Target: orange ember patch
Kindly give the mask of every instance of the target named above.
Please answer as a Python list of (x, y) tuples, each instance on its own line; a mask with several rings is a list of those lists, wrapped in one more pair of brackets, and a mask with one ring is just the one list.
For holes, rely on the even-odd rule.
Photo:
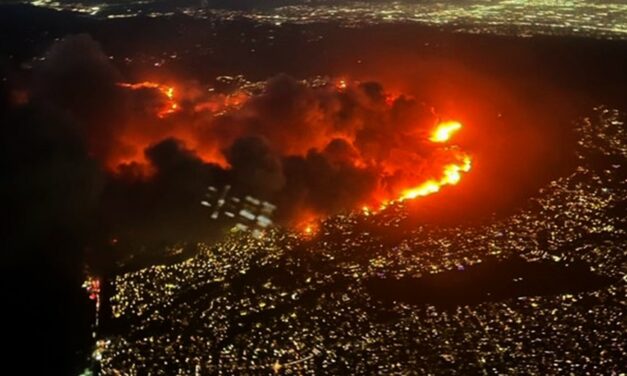
[(209, 98), (194, 105), (194, 112), (198, 113), (201, 112), (209, 112), (215, 114), (225, 113), (225, 111), (239, 108), (250, 98), (248, 93), (241, 91), (237, 91), (229, 95), (220, 94), (214, 95)]
[(341, 79), (336, 82), (336, 87), (338, 91), (343, 91), (347, 89), (348, 85), (345, 79)]
[(445, 122), (438, 124), (438, 125), (431, 135), (429, 139), (431, 142), (441, 143), (449, 141), (453, 134), (460, 130), (462, 127), (461, 123), (454, 121)]
[(132, 90), (149, 89), (155, 89), (159, 91), (167, 100), (163, 107), (156, 113), (159, 118), (163, 118), (176, 112), (181, 109), (179, 105), (174, 98), (175, 91), (174, 87), (148, 81), (144, 82), (136, 83), (118, 83), (119, 87), (127, 88)]
[[(122, 147), (106, 156), (106, 165), (110, 171), (136, 172), (140, 177), (150, 177), (153, 172), (145, 153), (146, 149), (167, 138), (175, 139), (204, 162), (217, 164), (225, 169), (229, 168), (224, 152), (237, 137), (245, 136), (252, 125), (260, 127), (259, 133), (275, 146), (280, 156), (306, 156), (310, 150), (320, 151), (332, 166), (350, 167), (375, 178), (372, 191), (361, 197), (363, 205), (355, 207), (365, 215), (373, 215), (394, 203), (415, 199), (437, 193), (445, 186), (457, 185), (472, 168), (472, 157), (449, 142), (463, 127), (460, 122), (452, 120), (441, 122), (425, 134), (429, 122), (415, 123), (411, 112), (396, 135), (383, 131), (372, 135), (365, 132), (364, 140), (357, 138), (366, 123), (386, 125), (396, 120), (388, 113), (399, 99), (406, 98), (402, 93), (384, 92), (383, 102), (360, 104), (359, 86), (341, 77), (320, 90), (326, 90), (319, 105), (305, 107), (306, 116), (285, 120), (304, 124), (302, 128), (288, 126), (265, 133), (269, 120), (263, 117), (268, 115), (259, 109), (267, 104), (263, 101), (254, 101), (256, 94), (239, 90), (229, 94), (216, 93), (195, 95), (187, 84), (177, 83), (176, 87), (151, 81), (132, 83), (120, 82), (117, 86), (130, 90), (154, 90), (159, 99), (157, 107), (150, 109), (151, 117), (140, 116), (130, 119), (130, 125), (116, 135), (116, 140)], [(303, 215), (292, 223), (297, 231), (308, 236), (314, 236), (319, 230), (321, 213), (305, 206)], [(327, 101), (328, 91), (340, 94), (350, 103), (359, 104), (368, 111), (355, 111), (354, 119), (345, 119), (334, 111), (341, 108), (342, 101)], [(375, 114), (372, 120), (359, 117), (361, 112)], [(169, 116), (182, 110), (180, 103), (185, 103), (185, 112), (173, 118)], [(156, 121), (152, 116), (153, 109), (162, 121)], [(290, 133), (289, 128), (299, 128), (299, 133)], [(231, 117), (221, 116), (234, 111)], [(432, 144), (425, 148), (425, 140)], [(280, 125), (284, 119), (275, 119)], [(274, 116), (274, 111), (266, 111)]]
[[(396, 198), (391, 200), (381, 200), (379, 210), (383, 210), (390, 204), (396, 202), (400, 202), (430, 195), (439, 192), (443, 186), (452, 185), (456, 185), (461, 181), (463, 173), (470, 172), (472, 165), (472, 160), (469, 155), (455, 148), (451, 148), (446, 151), (452, 155), (456, 162), (446, 164), (442, 167), (440, 175), (429, 179), (418, 185), (407, 188), (401, 189)], [(439, 124), (429, 137), (430, 141), (436, 143), (445, 143), (451, 139), (452, 135), (462, 128), (462, 124), (456, 121), (448, 121)], [(366, 210), (365, 207), (361, 210), (367, 215), (376, 212), (372, 210)]]
[(471, 160), (468, 155), (464, 155), (462, 163), (449, 164), (444, 167), (442, 177), (437, 180), (429, 180), (418, 186), (403, 191), (399, 200), (400, 201), (426, 196), (438, 192), (442, 186), (449, 185), (456, 185), (461, 179), (461, 173), (470, 171), (471, 167)]
[(310, 237), (310, 236), (314, 236), (318, 231), (318, 223), (316, 222), (312, 222), (300, 226), (296, 226), (297, 229), (300, 229), (300, 232), (304, 235)]
[(319, 221), (320, 215), (309, 210), (305, 210), (305, 212), (300, 215), (298, 221), (293, 228), (298, 232), (306, 236), (314, 236), (318, 232), (319, 228)]
[[(442, 174), (439, 179), (430, 179), (418, 186), (404, 190), (398, 200), (401, 201), (429, 195), (440, 191), (441, 187), (447, 185), (456, 185), (461, 179), (462, 173), (469, 172), (471, 168), (472, 161), (469, 155), (459, 152), (458, 158), (461, 162), (448, 164), (443, 167)], [(436, 143), (443, 143), (449, 141), (452, 135), (462, 128), (462, 124), (456, 121), (447, 121), (439, 124), (430, 136), (429, 140)]]

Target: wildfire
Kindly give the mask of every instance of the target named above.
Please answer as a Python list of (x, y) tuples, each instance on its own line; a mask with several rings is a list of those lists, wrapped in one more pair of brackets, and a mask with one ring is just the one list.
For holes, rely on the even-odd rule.
[(461, 123), (454, 121), (447, 121), (449, 122), (440, 123), (433, 132), (430, 137), (429, 140), (433, 142), (439, 143), (443, 143), (449, 141), (453, 134), (460, 130), (462, 127)]
[(336, 89), (341, 92), (346, 90), (348, 86), (347, 82), (345, 79), (341, 79), (336, 82)]
[(458, 164), (449, 164), (444, 167), (442, 177), (438, 180), (429, 180), (419, 186), (403, 191), (399, 200), (400, 201), (426, 196), (437, 192), (445, 185), (456, 185), (461, 179), (461, 173), (470, 171), (471, 167), (471, 160), (469, 156), (464, 155), (462, 163)]
[[(456, 185), (461, 179), (462, 173), (469, 172), (473, 163), (469, 155), (459, 152), (459, 156), (460, 162), (447, 164), (443, 168), (441, 177), (438, 179), (430, 179), (415, 187), (403, 190), (397, 201), (402, 201), (422, 197), (439, 192), (442, 186), (449, 185)], [(439, 124), (431, 134), (429, 140), (436, 143), (444, 143), (450, 140), (453, 134), (462, 129), (462, 123), (455, 121), (447, 121)]]
[(317, 219), (312, 220), (312, 221), (304, 223), (296, 227), (300, 227), (302, 233), (307, 236), (311, 236), (315, 235), (318, 231), (318, 227), (319, 225), (317, 221)]
[[(106, 166), (112, 171), (131, 171), (139, 177), (148, 179), (154, 171), (145, 153), (148, 148), (167, 138), (175, 139), (204, 162), (218, 165), (225, 170), (231, 168), (224, 153), (239, 137), (258, 134), (266, 139), (278, 157), (305, 157), (311, 150), (314, 156), (325, 159), (324, 169), (342, 168), (374, 179), (373, 189), (365, 194), (357, 208), (366, 216), (373, 215), (392, 204), (437, 193), (445, 186), (458, 184), (472, 166), (472, 158), (450, 142), (463, 126), (460, 121), (450, 120), (441, 122), (425, 133), (425, 126), (429, 126), (429, 119), (414, 123), (411, 113), (398, 119), (390, 114), (400, 102), (407, 106), (416, 106), (411, 98), (400, 92), (379, 91), (381, 95), (373, 95), (357, 83), (340, 77), (324, 86), (313, 86), (307, 89), (307, 102), (296, 101), (299, 111), (290, 111), (289, 119), (273, 118), (283, 113), (274, 111), (277, 98), (276, 88), (260, 93), (243, 89), (227, 92), (208, 90), (190, 84), (178, 83), (174, 86), (152, 81), (117, 83), (119, 87), (130, 90), (144, 90), (157, 96), (158, 105), (154, 106), (154, 98), (148, 97), (149, 112), (169, 120), (156, 123), (142, 116), (132, 117), (132, 125), (116, 135), (118, 143), (125, 146), (107, 156)], [(292, 223), (295, 229), (307, 236), (314, 236), (319, 230), (319, 218), (328, 212), (327, 208), (313, 209), (305, 204), (307, 213), (303, 213)], [(387, 134), (391, 121), (401, 123), (397, 134)], [(185, 103), (185, 111), (174, 118), (169, 116), (182, 110), (181, 103)], [(375, 113), (374, 122), (364, 117), (371, 112)], [(293, 121), (280, 129), (273, 124)], [(146, 103), (146, 97), (136, 96), (139, 102)], [(433, 160), (423, 158), (431, 152)], [(119, 167), (129, 166), (134, 169), (123, 170)], [(432, 108), (431, 115), (437, 116)]]
[[(443, 166), (439, 177), (429, 179), (419, 185), (401, 190), (395, 199), (382, 199), (379, 196), (378, 208), (367, 205), (361, 205), (361, 213), (365, 216), (369, 216), (386, 209), (389, 205), (400, 202), (430, 195), (439, 192), (443, 186), (450, 185), (457, 185), (461, 180), (463, 174), (469, 172), (472, 167), (472, 159), (469, 155), (459, 150), (455, 145), (446, 149), (448, 152), (452, 153), (457, 161), (453, 163), (448, 163)], [(461, 123), (452, 121), (439, 124), (429, 137), (429, 140), (435, 143), (444, 143), (450, 140), (452, 134), (456, 132), (462, 128)], [(307, 236), (311, 236), (317, 232), (317, 225), (310, 217), (309, 221), (301, 223), (298, 227), (303, 235)]]
[(294, 229), (301, 233), (303, 235), (309, 237), (316, 235), (319, 230), (319, 226), (320, 224), (319, 220), (320, 218), (319, 214), (312, 212), (308, 212), (303, 214), (298, 223), (294, 225)]
[(155, 89), (159, 91), (165, 98), (167, 98), (166, 102), (161, 109), (158, 110), (157, 115), (159, 118), (163, 118), (176, 112), (181, 108), (174, 98), (175, 91), (174, 87), (148, 81), (137, 83), (118, 83), (119, 87), (127, 88), (132, 90), (151, 89)]

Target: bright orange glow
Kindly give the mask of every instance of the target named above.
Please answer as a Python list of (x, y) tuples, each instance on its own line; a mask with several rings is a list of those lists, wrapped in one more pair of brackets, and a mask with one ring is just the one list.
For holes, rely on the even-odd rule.
[(444, 122), (439, 124), (430, 136), (429, 140), (433, 142), (439, 143), (443, 143), (449, 141), (453, 134), (460, 130), (462, 127), (461, 123), (454, 121)]
[(311, 237), (315, 235), (318, 231), (318, 223), (316, 222), (312, 222), (303, 226), (300, 226), (301, 232), (303, 235), (307, 237)]
[(387, 94), (385, 97), (385, 102), (387, 106), (392, 106), (396, 100), (400, 97), (400, 96), (401, 95), (393, 93), (395, 94)]
[(209, 112), (217, 115), (225, 113), (226, 111), (240, 108), (250, 97), (248, 93), (241, 91), (237, 91), (228, 95), (222, 94), (215, 94), (210, 97), (199, 102), (194, 105), (194, 112), (200, 113), (201, 112)]
[(299, 219), (299, 221), (294, 227), (298, 232), (305, 236), (309, 237), (313, 236), (318, 232), (320, 223), (319, 221), (320, 215), (311, 211), (306, 210)]
[(343, 91), (348, 87), (347, 83), (345, 79), (341, 79), (337, 81), (336, 86), (337, 90), (339, 91)]
[(383, 210), (386, 209), (390, 202), (386, 200), (384, 200), (380, 205), (379, 210)]
[(149, 81), (137, 83), (118, 83), (118, 86), (129, 89), (133, 90), (148, 89), (154, 89), (158, 90), (161, 94), (167, 98), (166, 102), (161, 109), (158, 110), (157, 115), (159, 118), (163, 118), (176, 112), (180, 109), (179, 104), (175, 101), (174, 97), (175, 91), (174, 87), (169, 86)]
[[(447, 185), (454, 185), (460, 182), (462, 174), (470, 171), (472, 163), (470, 156), (464, 153), (456, 151), (458, 162), (446, 164), (443, 168), (441, 176), (436, 179), (430, 179), (419, 185), (402, 191), (398, 201), (402, 201), (426, 196), (440, 191), (441, 187)], [(462, 129), (462, 124), (456, 121), (448, 121), (438, 125), (431, 135), (429, 140), (435, 143), (441, 143), (449, 141), (453, 134)]]
[(425, 196), (434, 193), (438, 192), (440, 190), (440, 186), (439, 182), (433, 180), (429, 180), (417, 187), (406, 190), (403, 192), (399, 200), (413, 199), (419, 197)]
[(403, 191), (399, 199), (401, 201), (429, 195), (438, 192), (442, 186), (449, 185), (456, 185), (461, 179), (461, 173), (470, 171), (471, 167), (471, 158), (465, 154), (461, 163), (455, 163), (444, 166), (442, 177), (438, 180), (429, 180), (419, 186)]
[[(419, 198), (440, 192), (444, 186), (458, 185), (472, 166), (472, 158), (451, 141), (463, 126), (459, 121), (452, 120), (441, 122), (431, 128), (438, 116), (433, 108), (429, 117), (415, 119), (411, 112), (397, 118), (394, 111), (397, 104), (410, 106), (413, 98), (401, 92), (381, 91), (381, 96), (362, 95), (360, 85), (341, 77), (323, 86), (311, 88), (307, 101), (296, 112), (305, 114), (283, 119), (268, 109), (267, 98), (259, 102), (260, 93), (244, 87), (225, 92), (196, 83), (172, 81), (165, 83), (146, 81), (134, 83), (122, 82), (116, 85), (127, 90), (148, 90), (148, 101), (141, 95), (131, 97), (142, 106), (149, 106), (148, 110), (138, 106), (114, 135), (117, 147), (105, 151), (102, 156), (105, 166), (112, 172), (149, 179), (156, 171), (146, 151), (151, 147), (168, 138), (174, 139), (205, 163), (217, 164), (225, 170), (230, 168), (224, 153), (237, 138), (257, 132), (269, 142), (280, 157), (291, 156), (305, 157), (311, 151), (324, 158), (332, 168), (353, 170), (372, 179), (369, 192), (363, 192), (358, 205), (352, 208), (369, 217), (395, 203)], [(306, 236), (315, 236), (320, 226), (319, 219), (328, 213), (323, 209), (312, 209), (305, 198), (298, 216), (290, 222), (297, 232)], [(345, 113), (343, 101), (367, 110)], [(399, 126), (392, 131), (388, 131), (390, 124)], [(281, 124), (285, 121), (284, 127), (274, 127), (274, 123)], [(324, 91), (320, 96), (315, 90)]]

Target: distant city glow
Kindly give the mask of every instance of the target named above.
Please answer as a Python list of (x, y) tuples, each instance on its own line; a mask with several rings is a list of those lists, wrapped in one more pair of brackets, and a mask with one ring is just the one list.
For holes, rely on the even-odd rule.
[(425, 2), (400, 1), (354, 2), (325, 2), (312, 5), (305, 1), (288, 6), (241, 10), (224, 9), (219, 7), (201, 6), (182, 7), (173, 1), (173, 6), (146, 10), (155, 0), (136, 2), (103, 2), (97, 5), (84, 4), (84, 1), (31, 0), (32, 5), (60, 10), (71, 11), (111, 19), (141, 16), (164, 17), (179, 13), (198, 18), (230, 20), (228, 19), (242, 18), (279, 27), (288, 23), (304, 24), (318, 22), (339, 22), (349, 26), (399, 22), (407, 22), (435, 26), (452, 26), (455, 30), (474, 33), (490, 33), (513, 34), (522, 36), (539, 35), (575, 35), (611, 38), (625, 38), (627, 34), (627, 3), (621, 1), (603, 2), (588, 0), (562, 1), (545, 0), (539, 1), (518, 0)]

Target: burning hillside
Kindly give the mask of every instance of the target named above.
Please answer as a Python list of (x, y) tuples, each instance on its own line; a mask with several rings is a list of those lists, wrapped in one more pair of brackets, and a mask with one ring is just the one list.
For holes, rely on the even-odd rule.
[[(298, 81), (286, 76), (277, 76), (257, 85), (259, 93), (251, 93), (239, 88), (227, 93), (218, 93), (212, 88), (202, 91), (197, 87), (178, 95), (172, 86), (154, 82), (118, 83), (119, 87), (131, 90), (131, 96), (146, 96), (154, 98), (157, 102), (146, 105), (151, 112), (118, 134), (118, 141), (125, 152), (115, 152), (108, 156), (107, 164), (113, 173), (132, 170), (148, 180), (154, 171), (154, 162), (146, 159), (146, 152), (164, 139), (176, 139), (179, 147), (185, 149), (204, 163), (219, 166), (240, 182), (240, 189), (272, 199), (285, 193), (290, 193), (298, 206), (317, 215), (328, 214), (338, 209), (356, 208), (362, 205), (381, 207), (395, 201), (408, 200), (438, 192), (443, 186), (457, 184), (471, 167), (471, 157), (451, 142), (454, 135), (463, 125), (455, 121), (441, 121), (433, 111), (409, 96), (387, 92), (381, 84), (372, 82), (350, 82), (344, 79), (333, 81)], [(355, 194), (343, 201), (332, 198), (342, 192)], [(325, 205), (325, 200), (333, 205)]]
[(239, 76), (220, 76), (212, 82), (202, 83), (169, 77), (141, 77), (137, 80), (125, 79), (94, 41), (85, 36), (67, 37), (53, 45), (42, 64), (37, 67), (27, 102), (20, 106), (44, 105), (69, 118), (87, 155), (102, 167), (106, 183), (102, 198), (103, 217), (115, 224), (113, 232), (127, 231), (141, 223), (147, 233), (157, 226), (186, 233), (201, 225), (195, 225), (204, 214), (195, 208), (208, 186), (231, 186), (233, 194), (254, 196), (277, 205), (276, 221), (285, 225), (307, 223), (339, 211), (366, 207), (377, 210), (394, 202), (414, 199), (438, 192), (445, 186), (458, 184), (471, 167), (471, 157), (457, 142), (463, 126), (415, 97), (384, 86), (381, 82), (319, 77), (301, 81), (282, 73), (261, 82), (250, 82)]

